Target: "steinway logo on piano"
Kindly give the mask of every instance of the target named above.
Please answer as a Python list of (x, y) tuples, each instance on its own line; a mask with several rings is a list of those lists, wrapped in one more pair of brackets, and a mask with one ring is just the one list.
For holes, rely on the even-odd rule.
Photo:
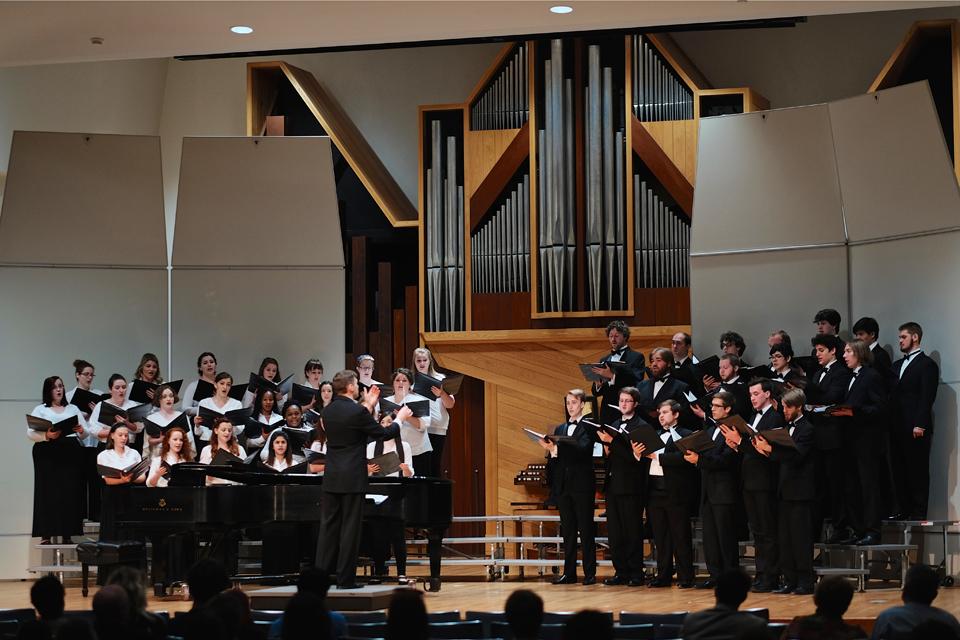
[(166, 499), (161, 497), (154, 506), (143, 505), (142, 510), (144, 512), (154, 512), (175, 513), (182, 512), (183, 510), (182, 506), (168, 506)]

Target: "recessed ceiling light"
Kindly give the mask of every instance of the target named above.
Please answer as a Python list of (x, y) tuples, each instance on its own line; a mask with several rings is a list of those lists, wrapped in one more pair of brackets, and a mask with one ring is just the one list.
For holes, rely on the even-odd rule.
[(244, 35), (253, 33), (254, 29), (252, 27), (243, 25), (236, 25), (231, 27), (230, 26), (230, 31), (236, 34)]
[(557, 14), (567, 14), (572, 12), (573, 8), (569, 6), (565, 5), (559, 5), (550, 7), (550, 12)]

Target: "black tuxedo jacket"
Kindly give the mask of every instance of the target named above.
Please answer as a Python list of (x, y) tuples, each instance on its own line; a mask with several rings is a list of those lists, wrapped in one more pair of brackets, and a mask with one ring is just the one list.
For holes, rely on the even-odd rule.
[[(816, 449), (814, 445), (814, 427), (805, 416), (801, 416), (793, 425), (795, 428), (792, 437), (797, 446), (797, 450), (774, 445), (770, 456), (771, 460), (779, 464), (779, 473), (778, 492), (781, 500), (800, 501), (813, 501), (816, 497)], [(782, 428), (789, 429), (791, 425), (787, 424)]]
[(842, 403), (854, 409), (854, 416), (847, 419), (853, 427), (860, 428), (874, 427), (878, 430), (880, 417), (884, 408), (884, 389), (885, 383), (881, 374), (877, 370), (863, 365), (854, 379)]
[[(593, 452), (595, 437), (595, 432), (593, 428), (583, 424), (582, 419), (578, 424), (572, 435), (577, 442), (573, 443), (561, 442), (557, 444), (557, 457), (550, 460), (553, 467), (553, 489), (557, 495), (564, 493), (588, 493), (592, 495), (596, 489), (593, 460)], [(567, 436), (568, 423), (563, 423), (554, 429), (553, 434), (559, 436)]]
[[(671, 437), (667, 441), (665, 448), (659, 451), (659, 460), (664, 472), (664, 479), (669, 500), (671, 504), (679, 505), (684, 504), (696, 504), (690, 500), (694, 493), (698, 479), (697, 469), (685, 460), (684, 456)], [(691, 434), (691, 430), (678, 426), (674, 429), (681, 438)], [(649, 474), (649, 464), (647, 468)]]
[[(646, 481), (650, 461), (644, 457), (638, 462), (634, 456), (632, 448), (627, 444), (624, 438), (617, 437), (610, 443), (608, 452), (605, 483), (605, 492), (610, 495), (645, 495)], [(631, 431), (639, 427), (641, 423), (636, 416), (627, 422), (627, 430)], [(615, 420), (611, 425), (616, 426), (623, 424), (623, 420)]]
[(671, 371), (671, 375), (678, 380), (687, 384), (691, 391), (695, 396), (700, 397), (706, 392), (702, 382), (702, 375), (697, 366), (693, 362), (692, 357), (688, 356), (682, 364), (674, 364)]
[[(806, 395), (810, 404), (823, 405), (842, 404), (846, 396), (851, 374), (841, 361), (837, 360), (828, 368), (821, 382), (820, 376), (825, 371), (822, 366), (809, 381), (805, 390)], [(818, 448), (824, 450), (842, 447), (841, 418), (823, 415), (817, 415), (811, 419), (814, 425), (815, 441)]]
[(689, 403), (685, 395), (690, 389), (687, 384), (669, 375), (665, 379), (659, 392), (654, 396), (654, 387), (656, 380), (648, 379), (639, 384), (637, 388), (640, 394), (641, 399), (637, 409), (644, 419), (654, 425), (658, 424), (656, 415), (657, 407), (661, 402), (672, 399), (680, 403), (682, 407), (680, 418), (680, 424), (686, 427), (694, 425), (699, 426), (699, 422), (689, 410)]
[(890, 356), (884, 348), (878, 343), (876, 347), (871, 350), (873, 360), (870, 366), (880, 374), (883, 381), (885, 393), (888, 392), (896, 380), (896, 376), (892, 375), (892, 361)]
[[(700, 454), (697, 466), (700, 471), (701, 479), (701, 503), (705, 503), (729, 505), (735, 504), (739, 501), (740, 489), (740, 478), (741, 454), (727, 446), (721, 433), (717, 438), (714, 448)], [(708, 425), (704, 427), (713, 435), (718, 426)]]
[(735, 408), (735, 412), (745, 420), (747, 420), (752, 416), (753, 412), (749, 397), (749, 388), (746, 380), (740, 377), (733, 383), (721, 382), (720, 388), (734, 395), (736, 404)]
[[(642, 353), (632, 350), (629, 346), (625, 346), (620, 357), (621, 362), (625, 363), (630, 366), (617, 373), (612, 384), (607, 381), (594, 385), (594, 394), (600, 398), (602, 404), (598, 413), (604, 422), (609, 423), (619, 417), (619, 412), (608, 405), (618, 406), (620, 389), (629, 386), (636, 386), (643, 380), (645, 373), (645, 361)], [(609, 353), (600, 360), (601, 364), (611, 359), (613, 353)]]
[(324, 426), (327, 439), (327, 448), (323, 487), (323, 491), (330, 493), (365, 493), (368, 486), (366, 447), (369, 440), (388, 439), (400, 436), (400, 425), (395, 422), (388, 428), (381, 427), (365, 407), (342, 395), (335, 395), (333, 401), (323, 411)]
[(894, 381), (892, 396), (894, 408), (894, 429), (905, 431), (918, 427), (925, 429), (925, 437), (931, 435), (933, 427), (932, 410), (936, 395), (939, 378), (939, 368), (936, 362), (922, 352), (914, 356), (901, 377), (899, 373), (904, 359), (897, 360), (892, 366)]
[[(751, 442), (743, 439), (738, 449), (742, 455), (741, 472), (743, 487), (744, 491), (774, 491), (778, 480), (776, 464), (769, 458), (758, 453)], [(771, 406), (766, 410), (757, 426), (757, 431), (760, 432), (781, 427), (785, 424), (782, 415)], [(752, 424), (754, 416), (747, 423)]]

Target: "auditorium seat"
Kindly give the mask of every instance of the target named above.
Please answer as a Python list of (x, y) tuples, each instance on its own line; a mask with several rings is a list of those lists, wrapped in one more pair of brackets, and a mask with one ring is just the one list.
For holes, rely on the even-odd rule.
[(340, 612), (344, 617), (348, 624), (361, 623), (382, 623), (386, 622), (386, 614), (385, 610), (377, 610), (373, 611), (348, 611)]
[(491, 628), (491, 623), (496, 622), (505, 622), (505, 612), (489, 612), (473, 611), (467, 610), (464, 615), (464, 620), (480, 620), (484, 625), (484, 636), (490, 638), (494, 637)]
[(255, 622), (262, 621), (273, 622), (283, 614), (283, 611), (279, 610), (259, 610), (253, 609), (251, 612), (251, 619)]
[(453, 622), (461, 621), (460, 610), (450, 610), (452, 611), (430, 612), (428, 614), (428, 620), (430, 623)]
[(615, 640), (653, 640), (655, 632), (655, 626), (652, 624), (614, 624), (614, 636)]
[(673, 640), (681, 637), (681, 624), (661, 624), (656, 626), (654, 632), (654, 640)]
[(749, 613), (765, 620), (769, 620), (769, 609), (765, 608), (750, 608), (746, 609), (742, 609), (743, 612)]
[(386, 635), (386, 622), (358, 623), (353, 623), (348, 618), (348, 633), (350, 637), (359, 638), (384, 638)]
[(685, 619), (687, 612), (660, 613), (647, 613), (620, 611), (619, 622), (624, 625), (647, 624), (651, 624), (657, 627), (664, 624), (681, 625)]
[[(497, 639), (512, 639), (513, 636), (508, 623), (504, 621), (492, 621), (489, 623), (490, 627), (489, 637)], [(565, 624), (543, 624), (540, 629), (539, 640), (561, 640)]]
[(436, 640), (469, 640), (480, 639), (484, 637), (484, 623), (478, 620), (466, 621), (459, 620), (452, 622), (431, 622), (429, 626), (429, 638)]

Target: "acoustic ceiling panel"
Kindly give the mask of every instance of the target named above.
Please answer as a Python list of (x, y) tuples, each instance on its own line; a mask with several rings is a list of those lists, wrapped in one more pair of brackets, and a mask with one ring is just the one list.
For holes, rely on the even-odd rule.
[(166, 266), (166, 249), (160, 145), (158, 136), (139, 136), (15, 131), (13, 138), (0, 222), (0, 263), (15, 264)]
[(700, 120), (697, 178), (694, 206), (691, 252), (695, 254), (842, 243), (845, 239), (842, 221), (842, 211), (827, 105), (804, 107), (709, 118)]
[(830, 103), (829, 110), (834, 139), (848, 235), (851, 242), (888, 237), (960, 226), (960, 191), (927, 82), (919, 82)]
[(182, 154), (172, 261), (175, 267), (194, 266), (329, 266), (342, 267), (344, 263), (337, 197), (334, 181), (330, 141), (328, 137), (229, 137), (207, 138), (188, 137), (183, 139)]

